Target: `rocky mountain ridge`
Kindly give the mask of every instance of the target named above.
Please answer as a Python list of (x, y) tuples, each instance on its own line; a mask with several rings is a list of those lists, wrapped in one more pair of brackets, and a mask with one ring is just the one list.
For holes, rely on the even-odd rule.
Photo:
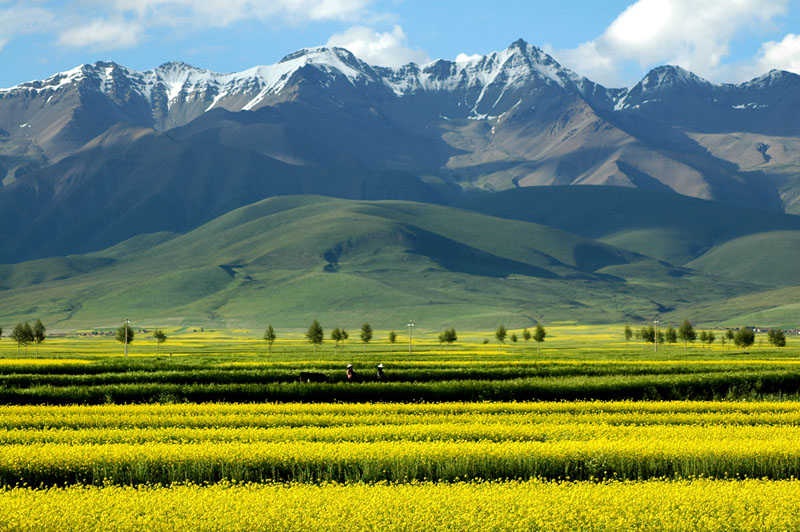
[[(505, 50), (458, 62), (442, 60), (394, 69), (369, 65), (342, 48), (309, 48), (290, 54), (274, 65), (256, 67), (238, 73), (220, 74), (175, 61), (142, 73), (111, 62), (99, 62), (0, 91), (0, 262), (98, 249), (144, 231), (187, 231), (233, 208), (277, 194), (321, 194), (356, 199), (386, 199), (454, 203), (473, 193), (529, 186), (570, 185), (610, 185), (642, 188), (776, 211), (800, 212), (800, 75), (776, 71), (739, 85), (711, 83), (676, 66), (657, 67), (630, 89), (608, 89), (565, 68), (540, 49), (520, 40)], [(103, 236), (80, 237), (90, 227), (104, 227)]]

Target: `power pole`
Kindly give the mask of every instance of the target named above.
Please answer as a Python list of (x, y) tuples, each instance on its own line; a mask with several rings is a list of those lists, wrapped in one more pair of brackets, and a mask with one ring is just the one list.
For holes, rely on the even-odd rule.
[(653, 321), (654, 325), (654, 352), (657, 352), (658, 340), (658, 328), (659, 320), (657, 316)]
[(409, 357), (412, 353), (412, 329), (415, 325), (413, 321), (414, 320), (409, 320), (408, 324), (407, 325), (409, 333), (408, 332), (409, 344)]
[(126, 316), (124, 327), (124, 355), (127, 359), (128, 355), (128, 343), (127, 339), (128, 337), (129, 323), (130, 323), (128, 318)]

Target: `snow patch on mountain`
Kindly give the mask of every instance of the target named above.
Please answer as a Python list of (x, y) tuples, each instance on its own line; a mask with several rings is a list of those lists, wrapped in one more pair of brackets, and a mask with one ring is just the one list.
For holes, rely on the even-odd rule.
[[(126, 101), (131, 94), (138, 94), (153, 108), (154, 116), (165, 106), (168, 112), (177, 104), (200, 102), (203, 106), (189, 112), (188, 117), (222, 106), (232, 111), (257, 109), (269, 96), (280, 95), (295, 80), (302, 80), (298, 73), (313, 68), (322, 76), (316, 76), (320, 85), (329, 89), (335, 83), (345, 83), (356, 87), (376, 85), (400, 98), (423, 93), (459, 93), (458, 117), (485, 120), (505, 115), (513, 103), (541, 88), (581, 95), (588, 101), (619, 111), (637, 109), (659, 101), (662, 93), (670, 94), (683, 90), (706, 92), (707, 101), (715, 103), (722, 97), (728, 105), (736, 106), (759, 98), (734, 96), (737, 91), (754, 91), (771, 86), (800, 86), (800, 76), (776, 70), (741, 85), (713, 84), (680, 67), (667, 65), (653, 69), (638, 83), (629, 89), (607, 89), (565, 68), (539, 48), (520, 40), (511, 44), (507, 49), (479, 56), (464, 56), (455, 61), (437, 60), (421, 65), (410, 63), (399, 68), (370, 66), (343, 48), (329, 47), (306, 48), (288, 55), (276, 64), (256, 67), (233, 73), (219, 73), (178, 62), (166, 63), (152, 70), (136, 71), (112, 62), (100, 62), (82, 65), (40, 81), (31, 81), (0, 91), (0, 98), (16, 93), (39, 94), (49, 102), (57, 93), (86, 85), (121, 101)], [(447, 112), (449, 118), (457, 116)]]
[(274, 65), (259, 66), (236, 73), (217, 73), (180, 62), (166, 63), (152, 70), (139, 72), (108, 61), (82, 65), (66, 72), (57, 74), (43, 81), (33, 81), (6, 89), (0, 89), (0, 94), (25, 90), (42, 91), (56, 91), (83, 82), (93, 82), (101, 92), (110, 93), (117, 87), (125, 85), (151, 103), (163, 97), (169, 109), (176, 101), (209, 100), (206, 110), (212, 109), (228, 96), (253, 95), (240, 109), (253, 110), (269, 95), (280, 94), (298, 71), (307, 67), (314, 67), (333, 79), (340, 78), (354, 85), (374, 83), (382, 84), (400, 97), (421, 91), (430, 92), (455, 91), (461, 89), (478, 89), (477, 100), (464, 103), (475, 111), (489, 92), (488, 88), (503, 87), (498, 96), (493, 92), (493, 107), (498, 104), (506, 92), (535, 81), (573, 91), (595, 84), (562, 67), (551, 57), (539, 49), (520, 40), (505, 50), (456, 62), (437, 60), (421, 66), (411, 63), (397, 69), (369, 66), (345, 49), (324, 47), (303, 49), (287, 56)]

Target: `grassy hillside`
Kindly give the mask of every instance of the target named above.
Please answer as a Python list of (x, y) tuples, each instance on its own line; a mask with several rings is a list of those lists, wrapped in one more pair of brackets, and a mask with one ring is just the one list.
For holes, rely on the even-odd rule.
[(741, 237), (715, 247), (697, 259), (687, 264), (687, 266), (737, 280), (745, 280), (777, 286), (787, 286), (800, 285), (800, 231), (775, 231)]
[(690, 317), (705, 325), (717, 325), (733, 327), (739, 327), (745, 325), (791, 328), (796, 329), (800, 323), (800, 285), (769, 290), (764, 290), (749, 294), (714, 300), (699, 302), (692, 302), (684, 306), (679, 310), (668, 315), (668, 320), (677, 321), (686, 317)]
[(0, 283), (5, 289), (0, 310), (0, 325), (38, 317), (57, 328), (112, 326), (128, 316), (143, 326), (203, 324), (231, 327), (259, 327), (270, 322), (286, 327), (305, 327), (315, 318), (350, 328), (367, 321), (383, 329), (401, 328), (411, 318), (428, 328), (453, 326), (491, 329), (500, 323), (525, 327), (540, 321), (616, 322), (646, 319), (690, 302), (722, 299), (764, 289), (741, 281), (719, 280), (573, 234), (533, 223), (503, 219), (448, 207), (399, 201), (355, 201), (309, 196), (291, 196), (268, 199), (234, 211), (182, 236), (165, 233), (138, 237), (102, 252), (0, 267)]
[(777, 230), (800, 230), (800, 216), (742, 208), (671, 193), (630, 188), (597, 186), (567, 187), (526, 187), (473, 198), (460, 207), (496, 216), (539, 223), (605, 242), (624, 249), (637, 252), (681, 266), (717, 245), (741, 236)]

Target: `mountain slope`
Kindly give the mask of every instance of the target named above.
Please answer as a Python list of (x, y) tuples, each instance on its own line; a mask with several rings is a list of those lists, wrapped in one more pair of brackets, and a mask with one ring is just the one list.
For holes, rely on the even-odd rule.
[(60, 328), (110, 326), (126, 315), (143, 324), (207, 324), (258, 327), (270, 321), (300, 328), (315, 318), (352, 327), (367, 318), (377, 327), (392, 328), (412, 317), (426, 328), (448, 325), (492, 327), (499, 323), (526, 325), (542, 320), (621, 321), (662, 312), (691, 297), (695, 301), (758, 290), (757, 286), (739, 282), (710, 282), (706, 275), (673, 266), (572, 234), (531, 223), (506, 220), (452, 208), (411, 202), (368, 202), (305, 196), (271, 198), (230, 212), (184, 235), (160, 234), (137, 238), (104, 251), (85, 255), (0, 266), (4, 303), (0, 320), (20, 319), (35, 315)]
[[(98, 250), (135, 235), (161, 231), (186, 232), (230, 210), (270, 196), (310, 193), (357, 199), (399, 199), (449, 204), (461, 202), (466, 194), (530, 186), (607, 185), (678, 193), (734, 205), (792, 212), (800, 208), (800, 156), (797, 147), (798, 76), (777, 72), (740, 85), (715, 85), (677, 67), (658, 67), (631, 89), (607, 89), (559, 65), (551, 56), (521, 40), (503, 50), (461, 62), (441, 60), (394, 69), (371, 66), (341, 48), (311, 48), (294, 52), (275, 64), (222, 75), (175, 61), (141, 73), (111, 62), (100, 62), (0, 91), (0, 263)], [(670, 233), (662, 237), (674, 241), (655, 254), (670, 261), (691, 259), (714, 243)], [(632, 233), (617, 235), (620, 243), (648, 252)], [(683, 252), (672, 254), (680, 239), (690, 243)]]
[(775, 286), (800, 286), (800, 231), (773, 231), (744, 236), (724, 243), (713, 248), (698, 258), (688, 263), (688, 267), (709, 272), (730, 279), (767, 284)]
[(340, 197), (371, 199), (399, 198), (426, 201), (442, 201), (442, 195), (412, 175), (399, 170), (373, 170), (354, 162), (320, 167), (289, 164), (260, 153), (230, 145), (205, 132), (171, 135), (159, 133), (149, 129), (118, 125), (95, 139), (75, 154), (8, 187), (0, 196), (0, 263), (26, 259), (98, 250), (139, 234), (161, 231), (184, 232), (231, 210), (265, 197), (301, 193), (314, 193)]
[(759, 234), (779, 230), (800, 230), (800, 216), (796, 216), (731, 206), (671, 193), (624, 188), (592, 186), (588, 187), (529, 187), (480, 196), (462, 203), (460, 207), (491, 215), (544, 224), (679, 265), (684, 264), (718, 245), (742, 236)]

